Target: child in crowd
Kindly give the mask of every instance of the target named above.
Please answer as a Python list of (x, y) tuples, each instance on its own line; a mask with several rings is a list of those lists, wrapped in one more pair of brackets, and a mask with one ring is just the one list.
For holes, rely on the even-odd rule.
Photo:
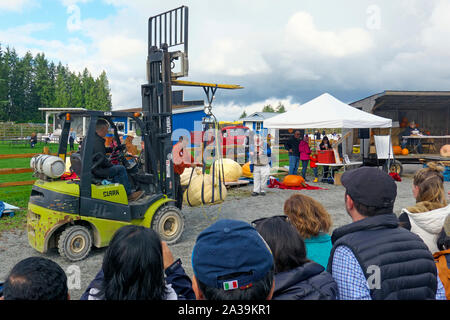
[(317, 150), (313, 149), (311, 154), (310, 157), (310, 167), (313, 169), (314, 175), (315, 178), (314, 178), (313, 182), (316, 183), (318, 182), (318, 168), (317, 164), (318, 160), (318, 156), (316, 151)]

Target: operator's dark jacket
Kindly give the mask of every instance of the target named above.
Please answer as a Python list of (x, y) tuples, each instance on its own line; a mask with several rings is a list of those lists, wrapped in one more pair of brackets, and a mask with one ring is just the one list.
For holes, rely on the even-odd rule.
[(290, 136), (292, 137), (285, 143), (285, 147), (288, 152), (291, 148), (293, 152), (289, 152), (289, 156), (294, 156), (298, 157), (300, 156), (299, 149), (299, 144), (301, 140), (294, 137), (294, 136)]
[(398, 220), (394, 212), (365, 218), (334, 230), (332, 237), (333, 246), (328, 263), (328, 271), (332, 274), (332, 264), (335, 249), (339, 246), (344, 245), (351, 249), (359, 263), (367, 279), (372, 275), (367, 272), (370, 266), (376, 266), (380, 268), (381, 284), (379, 289), (371, 289), (370, 293), (373, 300), (420, 300), (435, 299), (437, 290), (437, 272), (433, 257), (427, 246), (418, 236), (399, 226)]
[(107, 152), (111, 152), (110, 148), (106, 148), (105, 145), (105, 139), (101, 137), (96, 133), (94, 134), (93, 145), (93, 164), (100, 158), (94, 156), (98, 153), (100, 153), (105, 156), (102, 158), (104, 159), (102, 163), (95, 169), (93, 173), (97, 176), (103, 178), (108, 178), (109, 176), (109, 171), (108, 169), (113, 166), (109, 160), (107, 159), (106, 154)]
[(275, 288), (272, 299), (275, 300), (336, 300), (338, 289), (337, 285), (329, 272), (325, 271), (324, 267), (315, 262), (311, 261), (301, 266), (288, 271), (275, 274)]

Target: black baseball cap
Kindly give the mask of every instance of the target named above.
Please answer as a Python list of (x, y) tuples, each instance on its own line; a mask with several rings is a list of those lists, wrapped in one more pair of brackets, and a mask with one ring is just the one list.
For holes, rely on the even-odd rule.
[(395, 182), (391, 176), (379, 169), (374, 167), (361, 167), (359, 168), (347, 171), (342, 175), (341, 180), (342, 185), (346, 188), (347, 194), (355, 201), (366, 206), (381, 208), (393, 208), (397, 193), (397, 187)]

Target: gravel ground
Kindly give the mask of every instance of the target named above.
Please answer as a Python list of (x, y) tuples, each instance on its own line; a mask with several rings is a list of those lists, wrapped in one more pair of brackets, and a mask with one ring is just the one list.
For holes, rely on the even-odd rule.
[[(265, 197), (250, 197), (251, 185), (230, 190), (229, 196), (223, 204), (205, 207), (192, 208), (186, 207), (183, 210), (185, 217), (185, 230), (179, 242), (170, 246), (175, 259), (180, 258), (188, 275), (192, 277), (191, 252), (197, 236), (201, 231), (213, 223), (216, 219), (225, 218), (243, 220), (249, 222), (258, 218), (281, 214), (284, 202), (290, 195), (299, 191), (270, 189)], [(4, 280), (10, 269), (19, 261), (28, 257), (41, 255), (29, 246), (25, 230), (4, 231), (0, 236), (0, 280)], [(85, 260), (74, 263), (70, 263), (59, 256), (56, 250), (50, 252), (43, 256), (50, 258), (60, 264), (69, 275), (74, 273), (73, 269), (68, 267), (75, 265), (79, 268), (81, 283), (78, 289), (73, 287), (70, 291), (71, 299), (78, 300), (101, 266), (105, 248), (102, 249), (93, 249), (90, 254)], [(344, 187), (320, 183), (316, 185), (328, 190), (305, 190), (301, 192), (314, 198), (322, 203), (329, 212), (333, 220), (333, 229), (352, 222), (344, 209)], [(398, 215), (402, 208), (414, 204), (411, 190), (412, 174), (421, 167), (417, 165), (405, 165), (404, 170), (403, 182), (398, 182), (398, 194), (394, 210)], [(450, 183), (445, 182), (447, 193), (450, 189)]]

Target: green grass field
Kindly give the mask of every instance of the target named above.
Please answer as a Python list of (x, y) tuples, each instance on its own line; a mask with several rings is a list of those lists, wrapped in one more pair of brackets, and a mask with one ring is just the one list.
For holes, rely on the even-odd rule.
[[(32, 186), (22, 186), (6, 187), (0, 188), (0, 201), (2, 201), (21, 208), (21, 210), (16, 212), (14, 217), (3, 216), (0, 220), (0, 232), (5, 230), (26, 227), (26, 214), (29, 197)], [(0, 155), (9, 154), (38, 153), (42, 153), (44, 144), (40, 142), (34, 149), (24, 144), (18, 145), (12, 145), (7, 142), (0, 142)], [(9, 168), (30, 168), (30, 158), (16, 158), (14, 159), (0, 159), (0, 169)], [(20, 173), (18, 174), (4, 174), (0, 175), (0, 183), (8, 182), (33, 180), (32, 173)], [(57, 144), (48, 144), (51, 153), (57, 152), (58, 146)]]

